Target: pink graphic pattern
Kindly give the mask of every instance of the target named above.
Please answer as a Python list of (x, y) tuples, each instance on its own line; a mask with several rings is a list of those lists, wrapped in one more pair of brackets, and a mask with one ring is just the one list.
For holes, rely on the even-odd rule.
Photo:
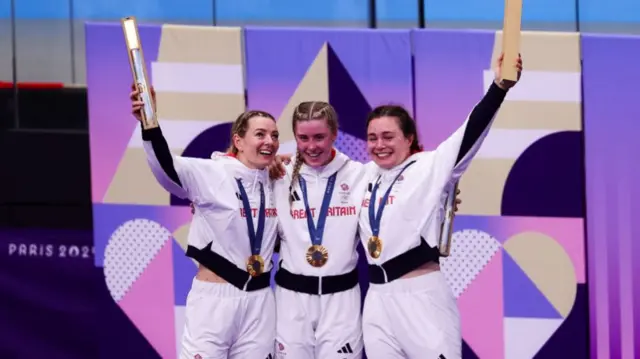
[(161, 357), (166, 358), (174, 357), (176, 351), (174, 315), (174, 298), (172, 262), (172, 244), (169, 240), (162, 248), (143, 273), (134, 283), (131, 289), (119, 303), (120, 306), (156, 350)]
[(484, 269), (468, 287), (466, 291), (458, 298), (458, 304), (462, 321), (462, 336), (469, 345), (480, 358), (504, 359), (503, 339), (504, 335), (503, 304), (503, 290), (502, 281), (503, 271), (502, 250), (496, 253)]

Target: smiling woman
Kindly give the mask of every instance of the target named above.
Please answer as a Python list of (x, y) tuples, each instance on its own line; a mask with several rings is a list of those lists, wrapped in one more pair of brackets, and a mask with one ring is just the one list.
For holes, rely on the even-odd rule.
[(331, 105), (325, 102), (302, 102), (296, 107), (293, 117), (293, 128), (297, 144), (297, 155), (292, 178), (292, 183), (296, 181), (299, 175), (300, 166), (304, 163), (312, 167), (322, 166), (326, 164), (330, 161), (333, 154), (332, 149), (338, 133), (338, 124), (336, 111)]
[(358, 214), (364, 191), (362, 176), (363, 164), (352, 160), (334, 147), (338, 132), (338, 116), (333, 106), (323, 101), (300, 102), (293, 112), (292, 125), (296, 143), (296, 153), (291, 165), (285, 167), (285, 176), (274, 184), (276, 206), (279, 213), (281, 248), (280, 255), (281, 262), (275, 277), (277, 304), (277, 358), (283, 357), (317, 359), (339, 356), (351, 359), (361, 359), (363, 347), (360, 315), (361, 295), (358, 283), (356, 237)]
[[(232, 125), (231, 144), (228, 155), (218, 160), (173, 156), (159, 126), (142, 130), (143, 144), (149, 165), (158, 183), (169, 192), (192, 203), (194, 213), (188, 240), (187, 255), (200, 264), (188, 295), (180, 358), (185, 359), (204, 357), (259, 358), (272, 357), (274, 353), (275, 327), (275, 305), (273, 292), (269, 289), (272, 265), (271, 259), (276, 241), (277, 223), (272, 183), (267, 169), (279, 147), (277, 126), (272, 115), (262, 111), (249, 111), (241, 114)], [(144, 104), (140, 101), (138, 91), (134, 90), (130, 95), (133, 115), (140, 121), (140, 112)], [(152, 105), (155, 109), (155, 91), (151, 89)]]
[[(391, 105), (378, 107), (372, 111), (367, 120), (368, 134), (367, 132), (368, 147), (371, 158), (382, 168), (390, 168), (408, 158), (410, 154), (420, 152), (422, 149), (418, 142), (417, 129), (415, 124), (407, 110), (399, 106), (392, 106)], [(384, 146), (378, 146), (378, 144), (383, 142)]]
[(278, 141), (279, 135), (275, 122), (275, 118), (271, 115), (262, 111), (247, 111), (238, 117), (234, 123), (232, 129), (232, 143), (228, 151), (229, 154), (235, 156), (249, 168), (258, 169), (262, 169), (268, 166), (273, 160), (278, 149)]
[[(518, 58), (503, 64), (503, 54), (498, 60), (494, 82), (480, 101), (471, 112), (463, 125), (433, 151), (420, 151), (415, 122), (406, 110), (398, 106), (382, 106), (373, 110), (367, 119), (367, 149), (374, 163), (368, 164), (365, 176), (368, 187), (359, 222), (359, 236), (368, 253), (370, 287), (365, 300), (363, 314), (363, 335), (368, 357), (372, 359), (461, 358), (462, 344), (459, 315), (455, 299), (440, 269), (439, 260), (442, 252), (438, 249), (444, 216), (443, 205), (449, 188), (458, 181), (479, 149), (508, 91), (516, 83), (500, 81), (503, 66), (512, 66), (520, 76), (523, 62)], [(412, 308), (410, 314), (405, 308)]]

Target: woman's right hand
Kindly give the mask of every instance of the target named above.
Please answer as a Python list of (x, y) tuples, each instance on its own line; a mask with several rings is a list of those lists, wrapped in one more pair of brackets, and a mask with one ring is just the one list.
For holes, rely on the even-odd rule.
[[(144, 103), (139, 97), (139, 92), (134, 83), (131, 87), (132, 91), (130, 94), (130, 99), (132, 103), (132, 113), (135, 118), (139, 121), (141, 121), (141, 112), (143, 109)], [(152, 85), (150, 88), (151, 97), (153, 102), (153, 106), (155, 109), (156, 93)]]

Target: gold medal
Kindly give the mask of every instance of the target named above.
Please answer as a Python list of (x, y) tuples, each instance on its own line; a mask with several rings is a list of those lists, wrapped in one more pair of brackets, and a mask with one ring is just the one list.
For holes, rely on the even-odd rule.
[(376, 236), (373, 236), (369, 238), (367, 245), (368, 251), (371, 257), (374, 258), (379, 258), (381, 254), (383, 242), (380, 238)]
[(247, 271), (252, 277), (256, 277), (264, 273), (264, 259), (259, 255), (253, 255), (248, 258), (247, 263)]
[(328, 251), (324, 246), (320, 245), (313, 245), (308, 248), (306, 255), (307, 262), (314, 267), (321, 267), (325, 265), (328, 260)]

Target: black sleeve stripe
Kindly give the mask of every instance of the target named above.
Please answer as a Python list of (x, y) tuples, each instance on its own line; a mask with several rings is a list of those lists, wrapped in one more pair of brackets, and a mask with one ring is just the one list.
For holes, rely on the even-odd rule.
[(179, 186), (183, 187), (174, 166), (173, 161), (173, 156), (167, 142), (162, 133), (160, 127), (149, 129), (142, 129), (142, 140), (151, 142), (153, 151), (158, 161), (166, 175)]
[(481, 101), (476, 106), (471, 113), (465, 131), (458, 156), (456, 162), (457, 165), (471, 149), (489, 125), (491, 121), (500, 107), (507, 93), (493, 82), (489, 89)]

